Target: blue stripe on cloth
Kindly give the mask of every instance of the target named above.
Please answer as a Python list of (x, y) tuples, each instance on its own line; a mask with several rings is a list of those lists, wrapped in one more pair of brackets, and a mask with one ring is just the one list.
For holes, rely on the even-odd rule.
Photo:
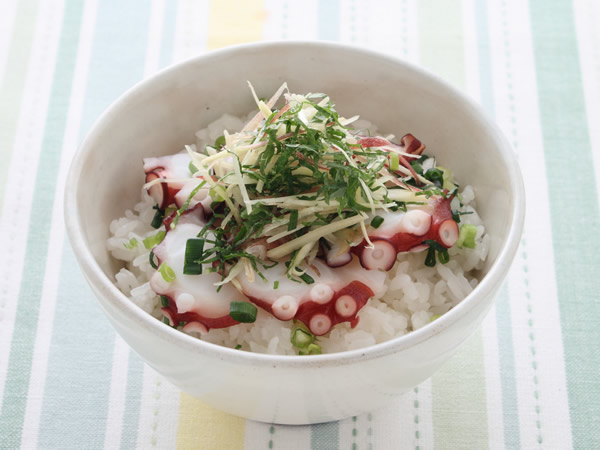
[[(65, 245), (61, 268), (55, 319), (49, 357), (47, 382), (41, 418), (39, 443), (44, 447), (63, 448), (80, 448), (91, 442), (104, 442), (114, 346), (114, 332), (95, 303), (93, 295), (84, 282), (69, 246)], [(140, 0), (125, 3), (113, 2), (99, 2), (94, 40), (81, 122), (82, 137), (103, 110), (123, 92), (142, 78), (147, 44), (150, 4)], [(133, 410), (126, 410), (127, 417), (139, 415), (139, 392), (130, 399)], [(140, 379), (130, 382), (131, 388), (141, 390), (141, 374)]]
[(177, 6), (177, 2), (173, 1), (166, 1), (163, 13), (163, 30), (161, 44), (159, 63), (159, 68), (163, 68), (172, 63), (174, 45), (175, 29)]
[[(140, 412), (141, 396), (143, 388), (143, 379), (144, 365), (139, 356), (130, 351), (129, 353), (128, 372), (128, 382), (126, 390), (126, 401), (123, 419), (123, 425), (121, 441), (121, 448), (124, 450), (136, 447), (138, 435), (138, 428)], [(172, 63), (174, 44), (177, 2), (167, 1), (165, 4), (163, 14), (163, 28), (160, 51), (159, 64), (159, 70)]]
[(126, 390), (126, 397), (125, 408), (123, 416), (123, 427), (121, 437), (121, 448), (124, 450), (135, 448), (137, 443), (141, 398), (143, 386), (143, 379), (144, 365), (139, 356), (131, 351), (129, 351), (128, 366), (128, 374)]
[(496, 317), (498, 341), (501, 384), (502, 402), (504, 429), (504, 443), (506, 448), (515, 449), (520, 448), (520, 432), (519, 415), (517, 395), (515, 361), (512, 334), (512, 327), (510, 305), (508, 295), (508, 289), (505, 283), (498, 295), (496, 306)]
[(81, 1), (67, 1), (63, 10), (62, 27), (56, 58), (56, 66), (47, 68), (54, 71), (52, 86), (41, 148), (28, 232), (24, 265), (24, 272), (20, 288), (15, 323), (15, 335), (11, 344), (11, 352), (7, 370), (4, 399), (0, 422), (3, 426), (3, 431), (0, 435), (0, 448), (16, 448), (20, 445), (25, 415), (37, 328), (39, 318), (40, 300), (43, 287), (50, 231), (48, 221), (52, 216), (57, 177), (68, 105), (64, 99), (69, 97), (73, 77), (82, 12)]
[(487, 0), (479, 0), (474, 2), (474, 6), (476, 19), (477, 47), (478, 52), (480, 87), (480, 96), (481, 104), (489, 115), (494, 115), (494, 103), (491, 56), (488, 16)]
[(328, 40), (335, 41), (339, 40), (340, 30), (340, 4), (339, 0), (319, 0), (318, 5), (318, 40)]

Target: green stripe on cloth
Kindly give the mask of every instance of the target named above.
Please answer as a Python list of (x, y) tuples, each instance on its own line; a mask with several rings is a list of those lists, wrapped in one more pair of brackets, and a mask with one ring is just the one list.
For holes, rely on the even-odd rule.
[[(515, 361), (512, 337), (511, 311), (508, 296), (508, 289), (505, 283), (498, 296), (496, 306), (496, 320), (500, 365), (500, 378), (502, 398), (502, 407), (504, 427), (504, 442), (507, 448), (515, 449), (520, 447), (520, 431), (515, 370)], [(481, 104), (491, 118), (495, 116), (495, 108), (490, 39), (487, 0), (477, 0), (474, 4), (476, 23)]]
[[(482, 336), (478, 331), (432, 379), (432, 398), (434, 443), (435, 447), (452, 448), (463, 446), (467, 435), (471, 447), (483, 449), (488, 447), (486, 394)], [(420, 52), (420, 58), (422, 65), (435, 72), (459, 88), (465, 88), (465, 57), (461, 2), (457, 0), (449, 0), (439, 1), (427, 0), (418, 3), (418, 17)], [(428, 32), (434, 28), (436, 33)]]
[(38, 10), (39, 0), (25, 0), (18, 3), (11, 46), (9, 50), (7, 62), (2, 84), (0, 88), (0, 161), (4, 162), (0, 166), (0, 208), (3, 203), (7, 173), (15, 138), (17, 123), (20, 114), (22, 98), (31, 49)]
[[(81, 276), (70, 247), (66, 243), (60, 273), (55, 318), (48, 362), (48, 374), (40, 424), (40, 445), (44, 447), (61, 448), (82, 448), (89, 442), (104, 443), (113, 359), (114, 341), (114, 332), (95, 303), (94, 297)], [(99, 2), (87, 84), (81, 122), (81, 136), (85, 134), (103, 110), (123, 92), (142, 78), (147, 42), (150, 4), (141, 0), (124, 4), (113, 2)], [(139, 393), (128, 398), (127, 417), (139, 416)], [(129, 380), (127, 393), (131, 396), (131, 389), (142, 389), (141, 370), (130, 372), (140, 379)], [(77, 395), (72, 394), (75, 388)]]
[(434, 444), (436, 448), (465, 448), (466, 442), (470, 448), (484, 449), (488, 448), (487, 413), (486, 404), (485, 373), (483, 365), (483, 341), (480, 330), (466, 342), (460, 349), (432, 378), (432, 402), (434, 433)]
[[(559, 0), (552, 2), (529, 0), (539, 103), (550, 203), (555, 269), (562, 327), (573, 442), (574, 448), (596, 448), (600, 440), (600, 380), (598, 376), (600, 332), (600, 304), (598, 300), (597, 273), (600, 266), (600, 221), (591, 147), (587, 124), (580, 64), (578, 57), (574, 17), (571, 0)], [(564, 180), (570, 176), (576, 176), (576, 181)]]
[(322, 450), (339, 449), (339, 422), (330, 422), (328, 423), (317, 424), (311, 426), (311, 450)]
[(463, 28), (461, 13), (461, 2), (457, 0), (422, 0), (417, 3), (418, 11), (419, 41), (420, 63), (430, 70), (442, 76), (448, 81), (461, 88), (465, 86)]
[[(0, 449), (20, 445), (30, 377), (23, 374), (30, 374), (38, 320), (39, 304), (43, 285), (50, 230), (47, 222), (52, 216), (56, 183), (68, 107), (68, 100), (72, 82), (78, 43), (82, 10), (81, 1), (69, 1), (64, 7), (63, 22), (47, 116), (41, 149), (28, 233), (23, 274), (15, 320), (15, 333), (13, 337), (5, 387), (4, 407), (0, 416), (0, 423), (9, 424), (10, 432), (0, 436)], [(9, 445), (3, 445), (3, 439), (8, 439)]]

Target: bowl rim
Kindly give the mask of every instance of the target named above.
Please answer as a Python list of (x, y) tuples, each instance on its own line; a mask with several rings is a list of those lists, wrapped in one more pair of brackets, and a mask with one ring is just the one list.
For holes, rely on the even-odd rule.
[[(443, 79), (427, 70), (385, 53), (342, 43), (341, 42), (301, 41), (272, 41), (237, 45), (195, 56), (167, 67), (139, 82), (125, 92), (105, 110), (93, 124), (76, 152), (69, 169), (64, 196), (64, 217), (68, 236), (75, 255), (88, 282), (93, 287), (96, 294), (102, 293), (119, 313), (128, 317), (163, 341), (173, 343), (190, 352), (231, 362), (241, 362), (255, 366), (294, 368), (304, 368), (348, 365), (360, 360), (368, 360), (403, 351), (432, 338), (454, 324), (476, 307), (481, 299), (493, 295), (508, 271), (519, 244), (525, 218), (525, 191), (522, 177), (516, 157), (509, 142), (499, 128), (475, 102)], [(445, 94), (452, 102), (457, 102), (476, 119), (496, 143), (510, 182), (509, 190), (513, 199), (507, 238), (486, 275), (471, 293), (458, 304), (438, 319), (417, 330), (368, 347), (328, 354), (303, 356), (295, 355), (274, 355), (241, 351), (204, 341), (181, 332), (166, 325), (141, 309), (126, 297), (102, 270), (92, 254), (84, 236), (79, 213), (76, 208), (79, 183), (84, 162), (90, 155), (93, 143), (103, 124), (118, 113), (119, 109), (150, 86), (189, 66), (225, 58), (234, 58), (236, 54), (251, 51), (264, 51), (282, 47), (290, 49), (310, 47), (374, 58), (399, 66), (419, 77), (428, 85)]]

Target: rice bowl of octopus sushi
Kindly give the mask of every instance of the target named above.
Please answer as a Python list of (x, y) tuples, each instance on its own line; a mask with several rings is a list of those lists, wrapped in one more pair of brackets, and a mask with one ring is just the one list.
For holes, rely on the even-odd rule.
[[(496, 128), (465, 98), (437, 78), (393, 58), (341, 45), (297, 42), (249, 45), (223, 50), (179, 64), (132, 88), (99, 119), (75, 156), (66, 193), (66, 223), (75, 254), (106, 315), (128, 344), (147, 362), (183, 390), (227, 412), (257, 420), (295, 424), (324, 422), (377, 408), (431, 375), (475, 330), (489, 308), (512, 259), (522, 227), (524, 205), (521, 179), (511, 149)], [(303, 60), (331, 69), (323, 79), (309, 84)], [(349, 76), (347, 69), (355, 57), (372, 64)], [(251, 63), (252, 71), (235, 75), (236, 69)], [(102, 193), (94, 208), (88, 207), (90, 197)], [(359, 84), (370, 101), (356, 95)], [(285, 61), (270, 56), (287, 54)]]

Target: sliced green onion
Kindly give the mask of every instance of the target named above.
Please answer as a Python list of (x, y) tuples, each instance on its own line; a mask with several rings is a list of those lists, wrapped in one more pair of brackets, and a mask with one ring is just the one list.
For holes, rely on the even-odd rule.
[(443, 183), (444, 172), (438, 168), (431, 168), (433, 169), (429, 169), (424, 173), (424, 177), (428, 180), (441, 187)]
[(471, 248), (476, 248), (475, 238), (477, 233), (477, 229), (474, 225), (468, 224), (462, 224), (460, 228), (459, 235), (456, 245), (460, 248), (464, 247)]
[(449, 256), (448, 249), (443, 246), (436, 241), (432, 240), (426, 240), (422, 243), (429, 246), (425, 261), (425, 265), (429, 267), (434, 267), (436, 264), (436, 251), (437, 253), (437, 259), (441, 264), (445, 264), (449, 262), (450, 257)]
[(153, 269), (158, 269), (158, 267), (156, 263), (154, 261), (154, 252), (152, 251), (150, 251), (149, 256), (149, 262), (150, 264)]
[(162, 307), (168, 307), (169, 303), (169, 301), (167, 297), (163, 295), (160, 296), (161, 302)]
[(431, 246), (429, 246), (427, 254), (425, 260), (424, 264), (429, 267), (434, 267), (436, 264), (435, 249)]
[(165, 281), (169, 283), (175, 280), (176, 278), (175, 272), (173, 270), (168, 264), (164, 263), (163, 263), (159, 266), (158, 270)]
[(273, 285), (273, 289), (275, 290), (278, 289), (279, 285), (279, 281), (277, 280), (275, 280)]
[(299, 351), (299, 355), (315, 355), (322, 354), (322, 350), (321, 346), (315, 343), (310, 343), (306, 349), (302, 349)]
[(315, 336), (309, 331), (303, 327), (297, 327), (292, 330), (291, 338), (290, 336), (290, 342), (296, 347), (300, 349), (304, 349), (314, 342)]
[(293, 230), (297, 227), (298, 219), (298, 210), (292, 210), (290, 213), (290, 217), (288, 225), (288, 231), (292, 231)]
[(230, 302), (230, 311), (229, 315), (235, 320), (242, 323), (250, 323), (255, 322), (257, 314), (257, 310), (256, 306), (251, 303), (245, 302)]
[(132, 238), (126, 243), (124, 243), (124, 247), (128, 249), (132, 249), (137, 247), (138, 246), (138, 242), (136, 238)]
[(384, 222), (384, 218), (380, 216), (375, 216), (371, 221), (370, 226), (376, 229)]
[(163, 323), (164, 323), (170, 326), (170, 320), (165, 316), (163, 316)]
[(188, 168), (190, 172), (192, 175), (196, 173), (198, 170), (198, 168), (194, 165), (192, 161), (190, 161), (189, 165), (188, 163)]
[(303, 280), (306, 284), (312, 284), (314, 283), (314, 279), (310, 276), (308, 274), (304, 273), (299, 278)]
[(204, 247), (205, 240), (197, 238), (192, 238), (187, 240), (186, 245), (184, 262), (183, 273), (187, 275), (197, 275), (202, 274), (202, 264), (197, 262), (202, 259)]
[(399, 169), (399, 156), (398, 154), (394, 152), (390, 152), (390, 169), (393, 171), (395, 171)]
[(445, 248), (444, 248), (438, 251), (438, 260), (441, 264), (445, 264), (449, 262), (450, 257), (449, 256), (448, 250)]
[(161, 226), (163, 219), (165, 215), (165, 210), (160, 209), (157, 204), (153, 207), (156, 211), (156, 212), (151, 223), (151, 226), (156, 229), (157, 229)]
[(151, 249), (155, 247), (162, 242), (166, 234), (166, 233), (163, 229), (152, 236), (148, 237), (143, 240), (143, 243), (146, 249)]

